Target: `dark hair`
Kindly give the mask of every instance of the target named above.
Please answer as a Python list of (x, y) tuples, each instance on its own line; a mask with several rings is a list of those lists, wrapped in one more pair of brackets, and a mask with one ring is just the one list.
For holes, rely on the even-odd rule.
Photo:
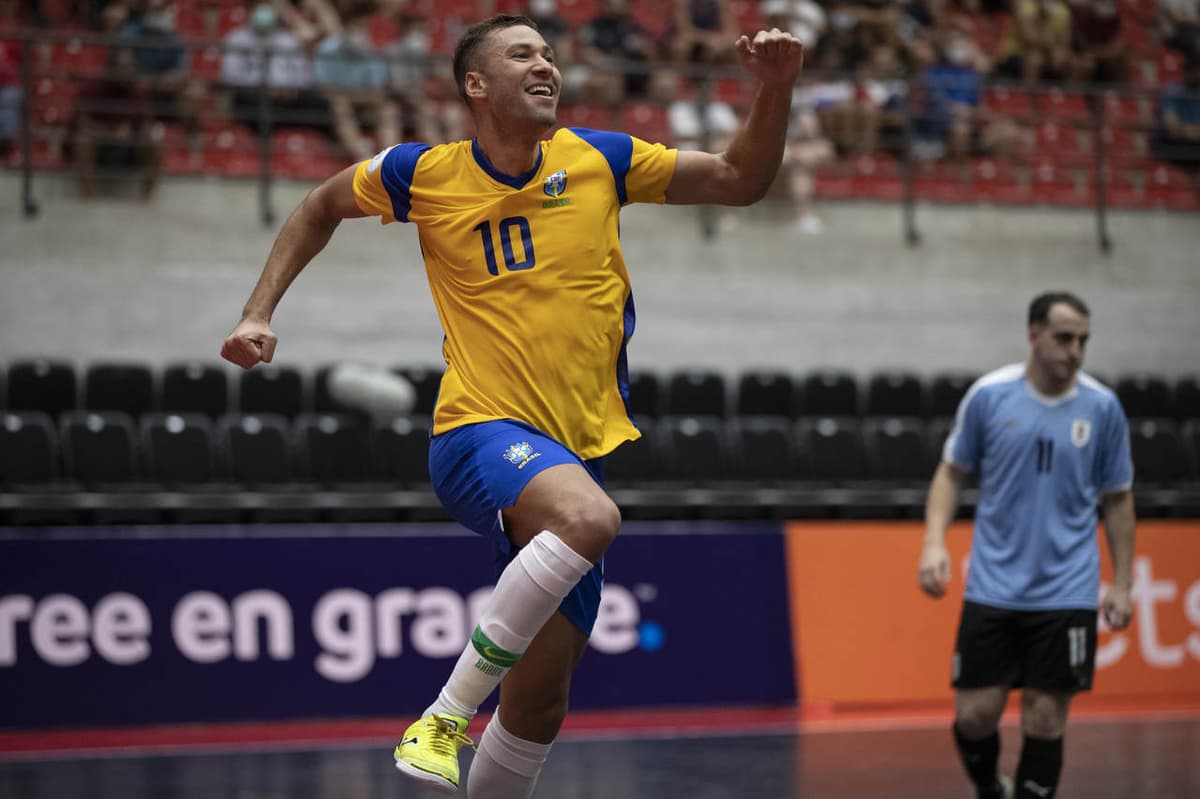
[(1050, 310), (1053, 305), (1060, 303), (1066, 304), (1079, 313), (1086, 317), (1090, 317), (1090, 311), (1087, 305), (1077, 296), (1069, 292), (1045, 292), (1034, 298), (1030, 304), (1028, 314), (1028, 325), (1047, 323)]
[(499, 14), (471, 26), (463, 33), (456, 45), (453, 57), (453, 71), (459, 95), (466, 103), (468, 99), (465, 88), (465, 78), (468, 71), (477, 71), (480, 65), (480, 52), (488, 37), (495, 31), (518, 26), (525, 26), (537, 31), (539, 26), (531, 19), (523, 15)]

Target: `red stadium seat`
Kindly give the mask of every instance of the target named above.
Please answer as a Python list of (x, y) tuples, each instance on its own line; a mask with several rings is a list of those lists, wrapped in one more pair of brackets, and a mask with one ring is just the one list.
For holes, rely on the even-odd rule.
[(971, 192), (976, 200), (1001, 204), (1021, 204), (1029, 201), (1027, 183), (1019, 178), (1012, 165), (988, 159), (982, 159), (974, 162), (972, 170)]
[(50, 126), (67, 125), (73, 117), (76, 87), (73, 82), (46, 77), (38, 80), (33, 105), (35, 117), (41, 124)]
[(1087, 98), (1082, 94), (1064, 91), (1057, 88), (1052, 88), (1040, 96), (1040, 108), (1043, 118), (1066, 124), (1083, 122), (1091, 118), (1092, 114), (1087, 102)]
[(1150, 105), (1145, 97), (1107, 92), (1105, 96), (1105, 119), (1107, 124), (1122, 127), (1135, 127), (1149, 124), (1153, 118)]
[(620, 112), (620, 128), (640, 138), (653, 142), (670, 143), (673, 137), (671, 131), (666, 108), (661, 105), (645, 102), (632, 102), (623, 106)]
[(1200, 207), (1196, 191), (1187, 172), (1181, 169), (1165, 164), (1158, 164), (1148, 172), (1145, 192), (1147, 203), (1152, 206), (1168, 208), (1174, 210), (1194, 210)]
[(984, 106), (993, 112), (1018, 119), (1030, 119), (1035, 116), (1033, 105), (1030, 95), (1025, 90), (1002, 87), (992, 87), (986, 90), (984, 97)]
[(108, 57), (108, 49), (105, 45), (88, 43), (79, 38), (72, 38), (66, 41), (55, 43), (51, 50), (50, 63), (55, 72), (64, 72), (73, 77), (88, 78), (98, 77), (104, 72)]
[(1044, 159), (1037, 162), (1031, 170), (1030, 190), (1032, 201), (1052, 205), (1078, 205), (1084, 203), (1086, 198), (1071, 171), (1062, 168), (1053, 161)]
[(575, 127), (595, 129), (611, 129), (614, 125), (613, 114), (611, 110), (605, 106), (582, 103), (576, 103), (560, 107), (558, 117), (560, 124), (566, 127)]

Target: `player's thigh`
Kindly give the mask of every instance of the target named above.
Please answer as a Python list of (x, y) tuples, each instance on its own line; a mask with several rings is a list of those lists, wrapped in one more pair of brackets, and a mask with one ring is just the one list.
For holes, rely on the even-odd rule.
[(1071, 609), (1035, 612), (1025, 615), (1021, 628), (1022, 646), (1024, 652), (1023, 687), (1051, 694), (1070, 694), (1091, 689), (1094, 674), (1097, 639), (1097, 614), (1095, 610)]
[(1022, 657), (1016, 612), (967, 601), (963, 606), (957, 633), (952, 668), (952, 685), (960, 692), (999, 686), (1008, 689), (1019, 682)]
[(503, 510), (505, 531), (516, 546), (520, 548), (542, 530), (549, 530), (564, 540), (573, 550), (594, 563), (600, 559), (616, 535), (620, 525), (620, 511), (589, 470), (581, 464), (562, 463), (543, 470), (529, 480), (512, 506)]
[(501, 684), (499, 711), (504, 728), (521, 739), (544, 743), (550, 743), (557, 734), (567, 711), (571, 676), (587, 645), (588, 637), (576, 624), (561, 613), (555, 613), (537, 634), (529, 647)]

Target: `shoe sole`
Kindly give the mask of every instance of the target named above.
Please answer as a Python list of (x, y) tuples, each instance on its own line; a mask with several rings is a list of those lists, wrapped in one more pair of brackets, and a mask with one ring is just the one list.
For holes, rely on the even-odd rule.
[(401, 760), (395, 760), (395, 767), (402, 773), (443, 794), (453, 794), (457, 792), (459, 786), (436, 774), (419, 768)]

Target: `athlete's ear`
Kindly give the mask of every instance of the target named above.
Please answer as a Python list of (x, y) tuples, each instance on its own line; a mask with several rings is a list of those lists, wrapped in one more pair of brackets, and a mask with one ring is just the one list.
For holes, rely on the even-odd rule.
[(465, 91), (468, 97), (485, 97), (487, 92), (486, 89), (486, 78), (482, 72), (469, 71), (465, 74), (464, 85)]

